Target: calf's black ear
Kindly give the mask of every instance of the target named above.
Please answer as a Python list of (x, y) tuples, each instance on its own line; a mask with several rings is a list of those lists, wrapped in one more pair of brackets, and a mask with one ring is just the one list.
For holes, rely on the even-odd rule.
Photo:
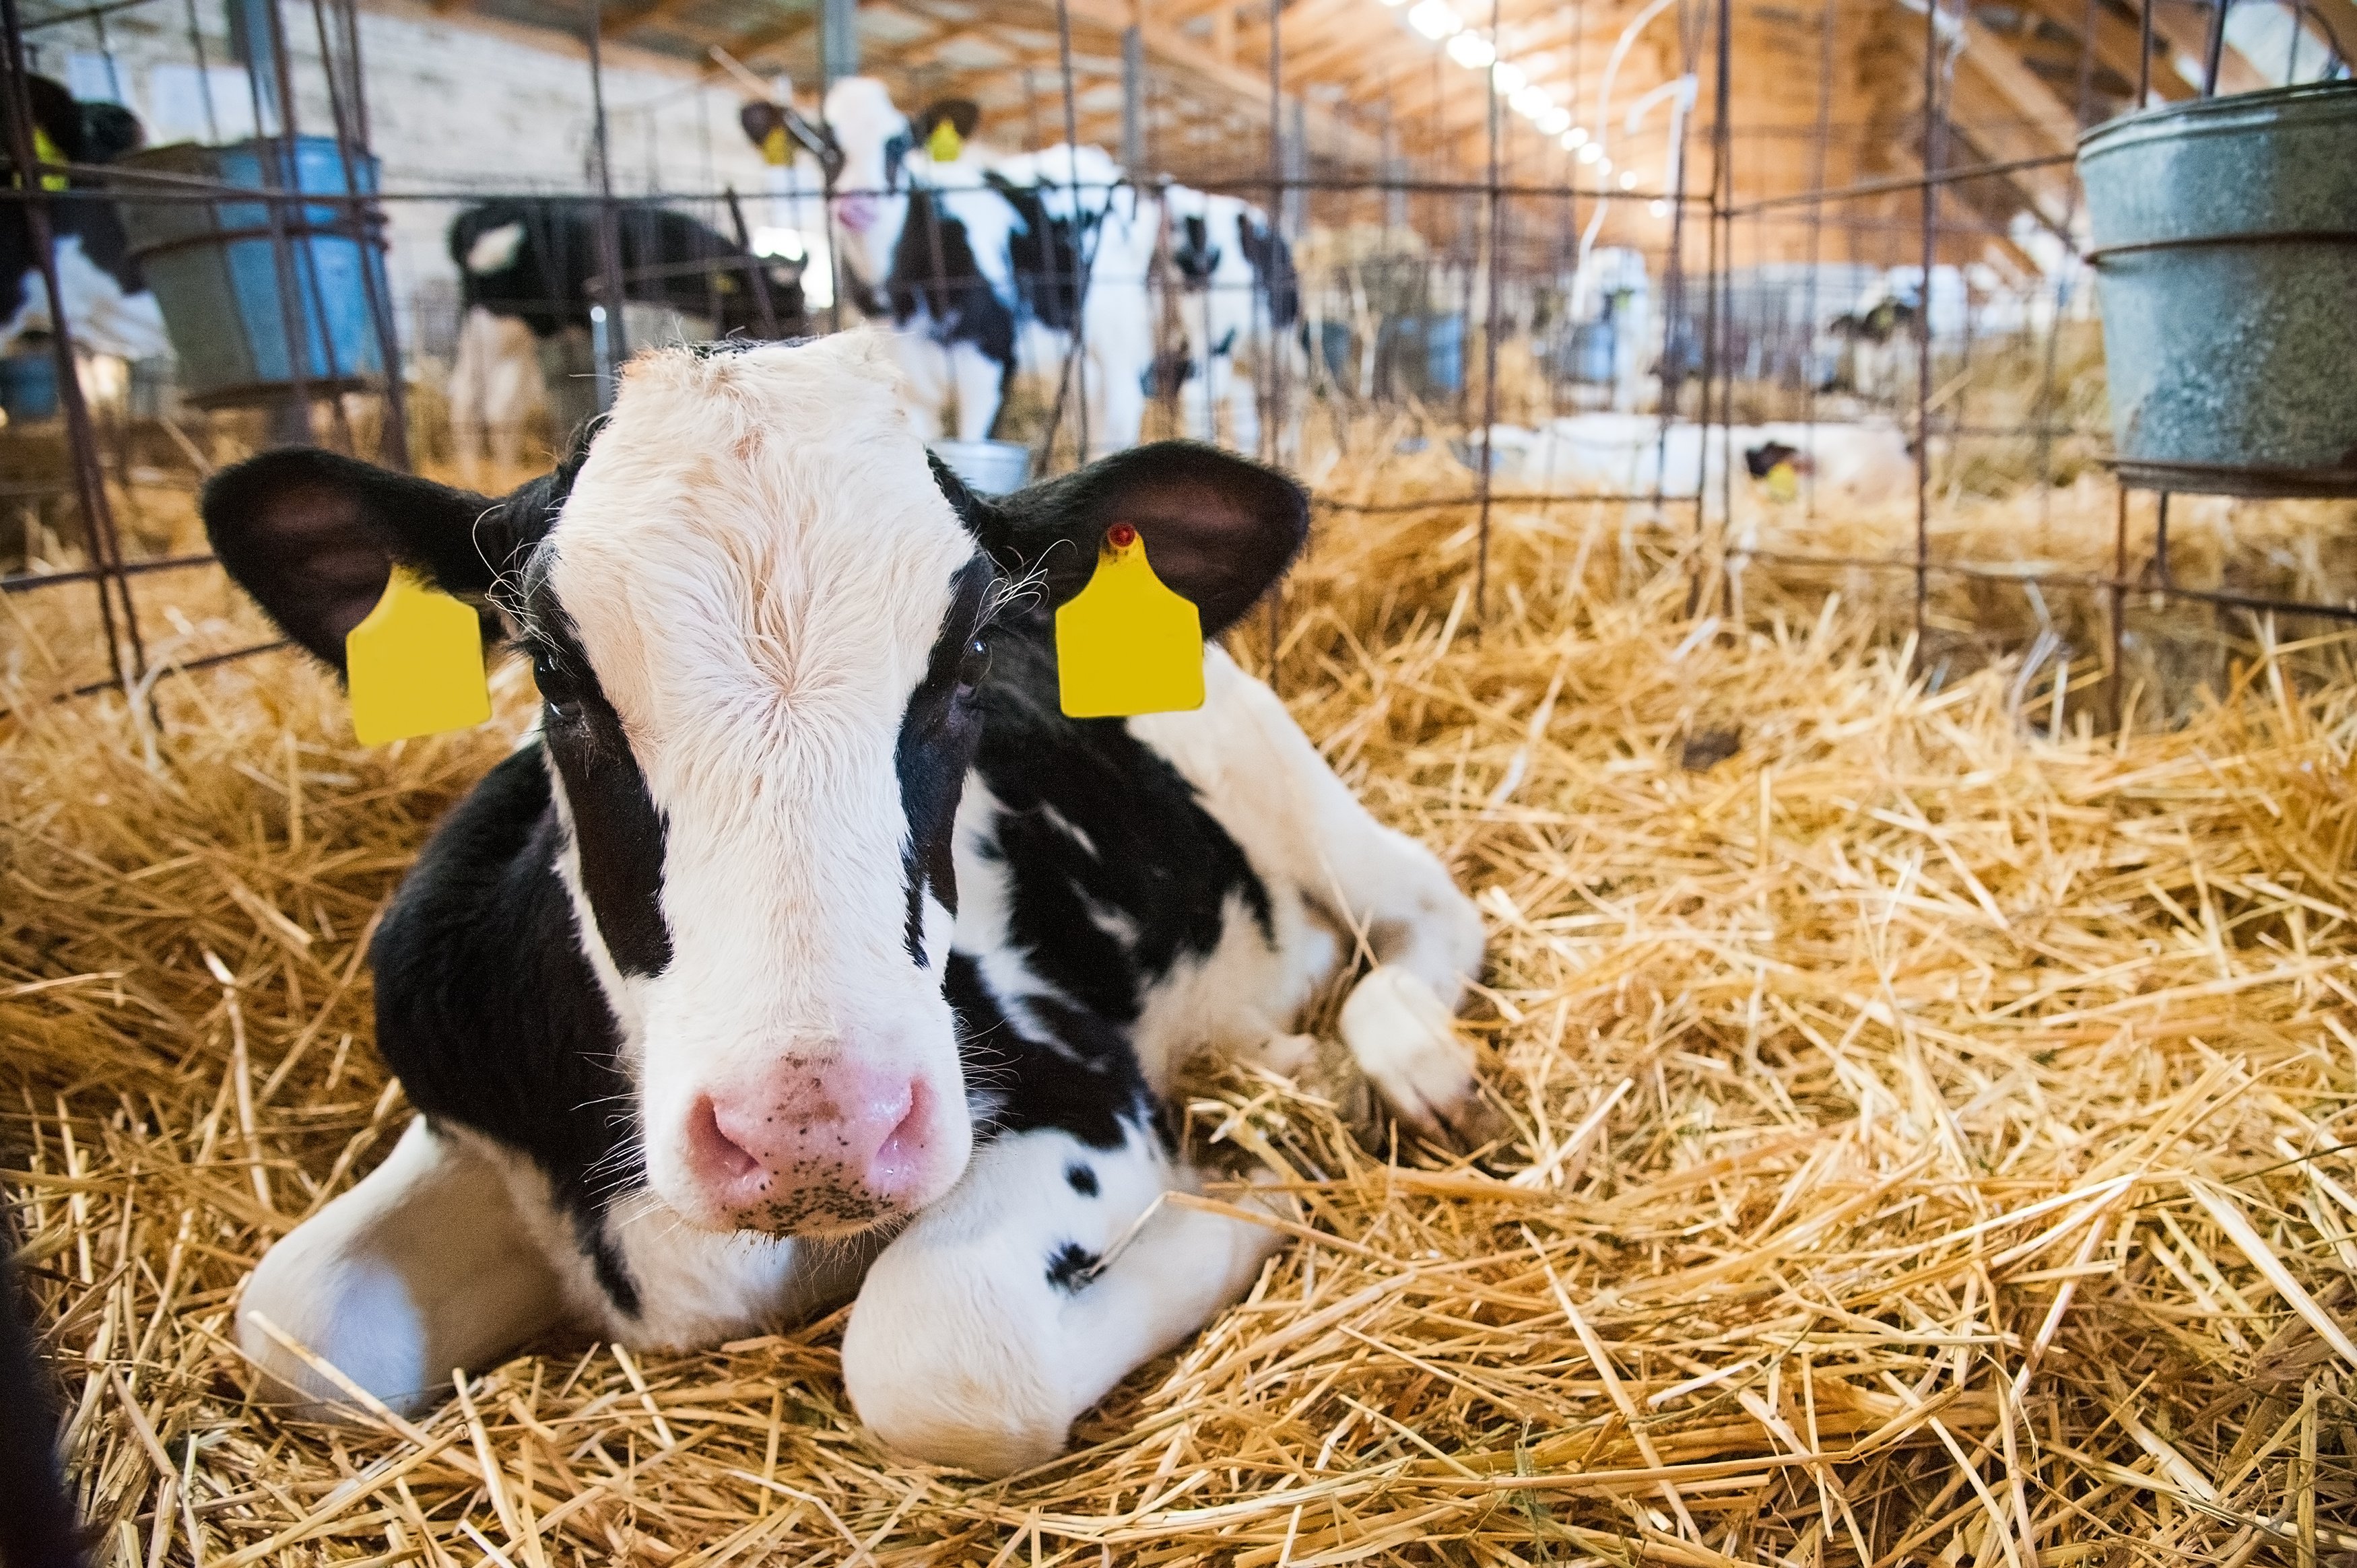
[(921, 143), (929, 140), (936, 125), (944, 120), (948, 122), (961, 140), (971, 138), (978, 125), (981, 112), (979, 104), (971, 100), (958, 98), (942, 100), (927, 106), (912, 118), (912, 128), (917, 140)]
[(318, 449), (289, 448), (265, 454), (218, 473), (204, 488), (199, 508), (213, 550), (229, 573), (294, 640), (342, 672), (345, 636), (379, 602), (396, 561), (444, 591), (476, 603), (483, 614), (487, 642), (497, 638), (498, 622), (484, 601), (515, 549), (515, 534), (504, 503)]
[(1216, 637), (1242, 618), (1291, 565), (1308, 534), (1308, 509), (1306, 492), (1285, 474), (1197, 442), (1168, 441), (1141, 446), (993, 502), (979, 503), (969, 516), (987, 548), (1011, 573), (1042, 573), (1049, 604), (1058, 607), (1082, 590), (1093, 574), (1104, 532), (1117, 522), (1136, 528), (1157, 576), (1199, 607), (1205, 637)]

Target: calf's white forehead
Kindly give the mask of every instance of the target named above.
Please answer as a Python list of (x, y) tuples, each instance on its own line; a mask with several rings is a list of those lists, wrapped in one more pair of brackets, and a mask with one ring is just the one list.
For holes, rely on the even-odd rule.
[(599, 434), (551, 534), (550, 579), (600, 683), (634, 740), (662, 746), (717, 720), (822, 729), (897, 715), (921, 674), (950, 601), (950, 579), (975, 547), (932, 478), (923, 446), (900, 407), (882, 345), (865, 334), (845, 334), (809, 343), (702, 356), (683, 349), (640, 355), (626, 369), (611, 417)]
[(885, 84), (869, 77), (850, 77), (838, 81), (829, 91), (823, 102), (823, 116), (847, 159), (880, 160), (885, 143), (892, 136), (909, 129), (907, 116), (894, 104)]

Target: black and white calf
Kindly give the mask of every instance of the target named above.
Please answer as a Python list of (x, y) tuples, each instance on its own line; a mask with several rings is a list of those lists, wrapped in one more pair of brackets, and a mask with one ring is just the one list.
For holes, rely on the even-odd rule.
[(856, 1298), (842, 1347), (846, 1386), (862, 1419), (900, 1450), (996, 1475), (1052, 1456), (1080, 1411), (1247, 1289), (1275, 1242), (1270, 1229), (1156, 1200), (1197, 1180), (1164, 1139), (1161, 1093), (1197, 1051), (1266, 1051), (1362, 938), (1377, 961), (1345, 1001), (1340, 1032), (1387, 1100), (1420, 1129), (1462, 1126), (1476, 1087), (1448, 1015), (1481, 957), (1479, 918), (1429, 852), (1368, 816), (1267, 690), (1208, 645), (1203, 709), (1127, 720), (1070, 721), (1058, 704), (1050, 617), (1087, 579), (1110, 526), (1134, 525), (1162, 577), (1199, 604), (1207, 635), (1235, 623), (1286, 569), (1306, 533), (1306, 498), (1286, 477), (1195, 445), (1152, 445), (999, 500), (979, 499), (927, 457), (876, 334), (855, 332), (793, 346), (640, 354), (595, 436), (555, 472), (495, 501), (306, 449), (259, 456), (210, 484), (203, 511), (222, 561), (293, 637), (330, 663), (398, 561), (471, 600), (533, 663), (544, 704), (539, 732), (488, 776), (428, 843), (373, 940), (379, 1047), (420, 1114), (382, 1165), (277, 1244), (244, 1291), (241, 1339), (296, 1399), (331, 1408), (338, 1393), (264, 1328), (265, 1318), (393, 1404), (414, 1406), (547, 1327), (569, 1322), (635, 1347), (708, 1346)]
[[(86, 351), (133, 360), (169, 352), (161, 310), (129, 251), (128, 239), (113, 202), (89, 194), (67, 195), (50, 205), (54, 260), (68, 328), (77, 346)], [(27, 76), (27, 103), (35, 128), (51, 151), (41, 156), (78, 165), (101, 164), (139, 148), (145, 136), (136, 119), (119, 105), (76, 102), (65, 87), (45, 77)], [(52, 315), (28, 217), (21, 201), (0, 201), (0, 354), (6, 354), (28, 333), (51, 331)], [(67, 176), (69, 190), (87, 191), (93, 180)], [(15, 179), (0, 153), (0, 186)]]
[(1181, 407), (1189, 434), (1206, 439), (1217, 438), (1221, 410), (1229, 413), (1228, 439), (1240, 449), (1254, 450), (1259, 440), (1259, 392), (1249, 369), (1280, 360), (1297, 385), (1307, 360), (1297, 350), (1302, 292), (1289, 246), (1261, 210), (1237, 198), (1174, 186), (1165, 193), (1172, 228), (1171, 253), (1182, 299), (1178, 310), (1187, 357), (1185, 380), (1200, 382), (1182, 392)]
[[(1015, 253), (1019, 242), (1055, 247), (1059, 239), (991, 179), (995, 159), (968, 141), (979, 113), (967, 102), (931, 105), (913, 118), (897, 108), (884, 84), (869, 77), (849, 77), (833, 83), (823, 103), (824, 133), (841, 158), (829, 215), (851, 295), (869, 318), (888, 324), (909, 411), (927, 438), (987, 439), (1016, 362), (1018, 319), (1028, 308), (1018, 291)], [(956, 158), (935, 160), (926, 147), (936, 124), (946, 122), (958, 132), (962, 146)], [(1053, 315), (1068, 304), (1068, 297), (1050, 289), (1030, 304)], [(1068, 242), (1060, 250), (1068, 274), (1074, 266)]]
[[(447, 234), (448, 251), (459, 272), (462, 318), (450, 383), (450, 416), (459, 468), (471, 480), (488, 450), (495, 472), (511, 475), (521, 462), (523, 423), (548, 402), (538, 344), (572, 328), (587, 332), (602, 274), (597, 211), (591, 204), (548, 199), (495, 201), (464, 209), (454, 217)], [(716, 335), (797, 338), (808, 330), (798, 263), (752, 256), (740, 245), (692, 218), (667, 209), (634, 203), (616, 214), (616, 235), (624, 298), (705, 321)]]
[[(841, 158), (832, 220), (843, 237), (845, 261), (870, 317), (890, 322), (914, 416), (926, 435), (978, 441), (990, 434), (1009, 384), (1019, 372), (1039, 378), (1051, 397), (1068, 369), (1074, 381), (1068, 424), (1086, 431), (1090, 456), (1127, 448), (1138, 440), (1157, 355), (1165, 219), (1158, 194), (1135, 186), (1102, 148), (1060, 145), (1020, 156), (998, 154), (972, 140), (979, 113), (968, 101), (949, 101), (906, 116), (875, 79), (847, 78), (834, 84), (825, 102), (825, 134)], [(956, 158), (932, 156), (932, 128), (947, 122), (960, 135)]]

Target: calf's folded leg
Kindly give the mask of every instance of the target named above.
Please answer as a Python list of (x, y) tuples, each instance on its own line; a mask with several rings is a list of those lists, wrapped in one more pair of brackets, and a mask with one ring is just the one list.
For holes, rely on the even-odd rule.
[(412, 1122), (382, 1165), (291, 1231), (266, 1254), (245, 1288), (237, 1323), (241, 1346), (264, 1372), (258, 1393), (315, 1420), (357, 1415), (350, 1396), (271, 1336), (256, 1318), (264, 1318), (397, 1412), (416, 1411), (447, 1392), (453, 1368), (481, 1369), (557, 1321), (564, 1312), (561, 1285), (500, 1171), (489, 1159), (434, 1130), (422, 1116)]
[(842, 1355), (846, 1389), (860, 1417), (887, 1444), (906, 1455), (996, 1477), (1047, 1461), (1064, 1448), (1071, 1423), (1139, 1364), (1181, 1342), (1248, 1289), (1282, 1237), (1269, 1228), (1167, 1205), (1138, 1224), (1164, 1191), (1188, 1186), (1188, 1173), (1172, 1167), (1149, 1131), (1129, 1125), (1125, 1143), (1108, 1151), (1056, 1130), (1008, 1133), (979, 1151), (961, 1185), (896, 1239), (871, 1267), (845, 1328)]

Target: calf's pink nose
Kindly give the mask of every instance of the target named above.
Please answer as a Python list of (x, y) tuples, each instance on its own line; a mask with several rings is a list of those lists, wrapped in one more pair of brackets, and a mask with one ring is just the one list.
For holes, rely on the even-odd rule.
[(862, 1227), (889, 1213), (925, 1175), (931, 1121), (931, 1088), (909, 1072), (841, 1062), (818, 1066), (787, 1065), (748, 1084), (718, 1090), (697, 1101), (690, 1118), (689, 1144), (695, 1177), (732, 1223), (774, 1233), (806, 1233)]

